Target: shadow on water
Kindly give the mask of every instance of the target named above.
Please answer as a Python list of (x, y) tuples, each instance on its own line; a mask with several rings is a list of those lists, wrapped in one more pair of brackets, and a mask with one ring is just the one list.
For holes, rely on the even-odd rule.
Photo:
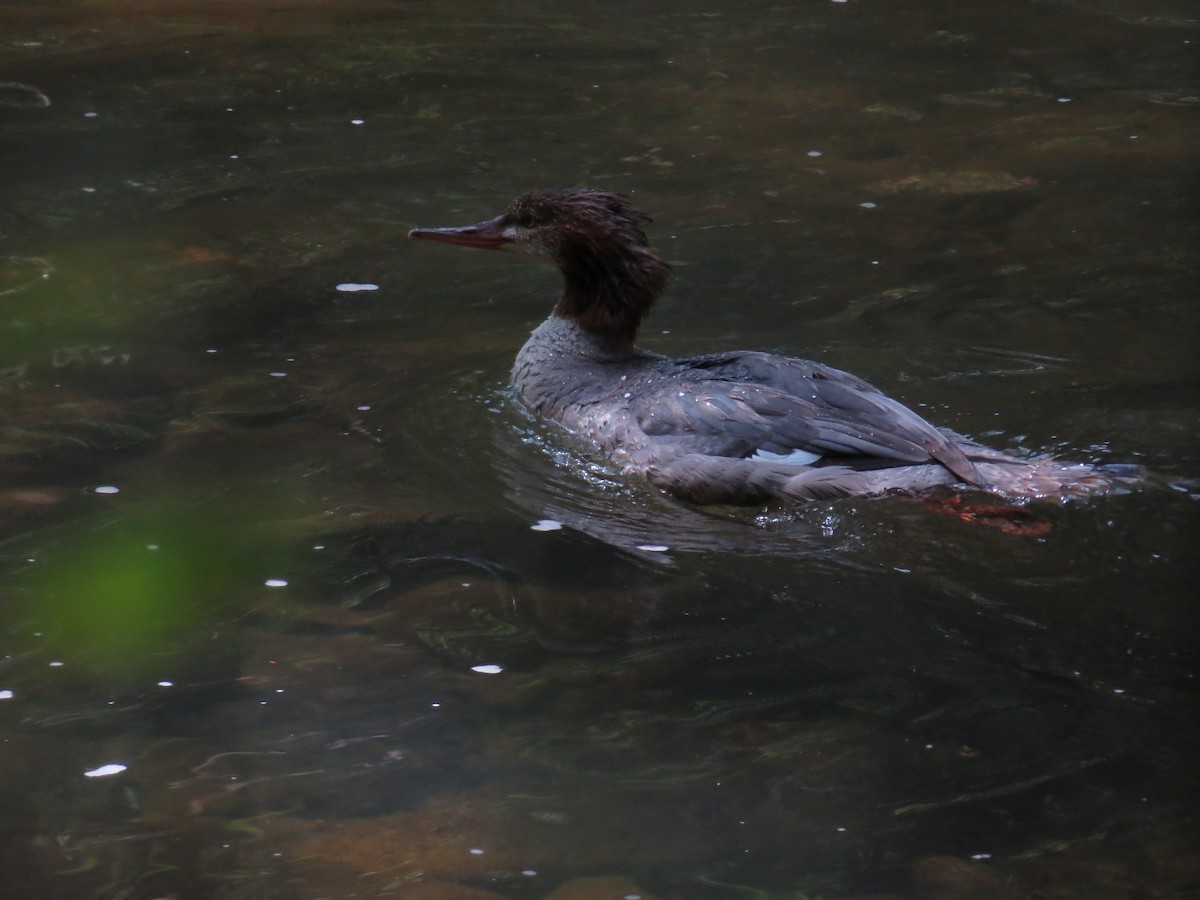
[[(1194, 13), (1181, 3), (1052, 2), (996, 10), (941, 3), (581, 7), (297, 2), (291, 5), (139, 2), (5, 6), (0, 13), (0, 707), (0, 893), (24, 897), (402, 897), (410, 900), (1067, 897), (1190, 897), (1200, 879), (1196, 855), (1195, 582), (1197, 418)], [(738, 346), (809, 356), (864, 375), (939, 423), (1016, 452), (1145, 465), (1154, 477), (1134, 490), (1066, 505), (1036, 504), (981, 522), (952, 497), (849, 500), (791, 509), (692, 509), (646, 489), (523, 414), (504, 386), (514, 352), (554, 297), (555, 276), (496, 255), (432, 252), (402, 243), (408, 226), (479, 220), (529, 186), (583, 183), (632, 192), (674, 270), (674, 285), (643, 329), (647, 346), (678, 355)]]

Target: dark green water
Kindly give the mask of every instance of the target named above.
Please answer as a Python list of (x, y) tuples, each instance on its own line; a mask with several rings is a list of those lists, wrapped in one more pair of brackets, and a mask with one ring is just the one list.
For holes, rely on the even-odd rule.
[[(31, 898), (408, 898), (412, 900), (1189, 897), (1197, 892), (1196, 559), (1200, 462), (1196, 166), (1200, 19), (1189, 2), (851, 3), (266, 3), (65, 0), (0, 6), (0, 893)], [(505, 257), (407, 243), (407, 228), (479, 221), (528, 188), (572, 183), (622, 190), (656, 218), (650, 236), (675, 267), (674, 286), (643, 330), (644, 343), (670, 354), (757, 347), (822, 360), (859, 373), (941, 423), (1000, 447), (1147, 467), (1137, 491), (1065, 505), (1035, 504), (1005, 531), (903, 498), (832, 502), (794, 510), (692, 510), (630, 484), (523, 417), (504, 390), (511, 357), (554, 299), (556, 275)]]

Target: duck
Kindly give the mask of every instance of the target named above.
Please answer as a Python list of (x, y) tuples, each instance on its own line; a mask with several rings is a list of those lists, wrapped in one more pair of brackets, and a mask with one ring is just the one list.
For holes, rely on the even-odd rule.
[(496, 217), (466, 226), (412, 228), (410, 238), (462, 247), (502, 251), (556, 266), (563, 277), (563, 291), (548, 316), (533, 332), (517, 354), (510, 377), (517, 396), (534, 415), (561, 428), (609, 460), (623, 472), (677, 498), (695, 504), (787, 503), (896, 493), (921, 494), (942, 487), (989, 492), (1013, 501), (1084, 496), (1109, 490), (1114, 479), (1097, 466), (1048, 458), (1022, 458), (978, 443), (951, 430), (937, 427), (860, 377), (821, 363), (759, 351), (733, 351), (673, 358), (637, 346), (639, 324), (667, 289), (671, 267), (651, 246), (643, 229), (651, 220), (622, 194), (595, 188), (535, 189), (515, 199)]

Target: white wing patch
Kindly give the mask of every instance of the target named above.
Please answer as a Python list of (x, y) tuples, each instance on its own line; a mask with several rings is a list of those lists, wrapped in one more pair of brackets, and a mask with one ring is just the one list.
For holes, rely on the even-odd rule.
[(758, 448), (748, 459), (755, 461), (777, 463), (790, 466), (808, 466), (821, 459), (822, 455), (799, 449), (795, 449), (785, 454), (775, 453)]

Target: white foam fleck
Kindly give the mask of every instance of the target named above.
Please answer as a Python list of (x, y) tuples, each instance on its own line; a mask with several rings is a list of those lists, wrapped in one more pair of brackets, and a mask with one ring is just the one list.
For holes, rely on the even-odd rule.
[(379, 289), (379, 285), (372, 283), (367, 283), (345, 282), (337, 285), (336, 290), (343, 292), (351, 292), (374, 291)]
[(503, 671), (503, 667), (495, 664), (479, 664), (471, 667), (471, 670), (477, 673), (484, 674), (498, 674)]
[(121, 773), (127, 769), (127, 766), (117, 763), (109, 763), (92, 770), (86, 771), (83, 773), (85, 777), (93, 778), (110, 776)]
[(542, 519), (531, 526), (531, 530), (542, 532), (555, 531), (563, 529), (563, 523), (559, 521), (551, 519)]

